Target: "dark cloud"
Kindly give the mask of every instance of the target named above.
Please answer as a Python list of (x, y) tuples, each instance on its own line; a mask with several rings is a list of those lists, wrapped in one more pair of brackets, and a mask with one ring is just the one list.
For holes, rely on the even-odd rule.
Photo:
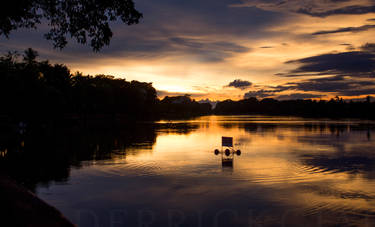
[(11, 34), (11, 39), (0, 38), (1, 45), (0, 51), (6, 51), (20, 48), (20, 52), (29, 46), (38, 50), (42, 56), (54, 61), (61, 61), (65, 63), (90, 61), (94, 59), (113, 58), (133, 59), (138, 58), (158, 58), (166, 56), (188, 57), (197, 61), (215, 62), (222, 61), (236, 53), (251, 51), (248, 47), (236, 44), (235, 40), (228, 39), (228, 33), (235, 37), (260, 37), (269, 33), (263, 29), (268, 26), (283, 22), (284, 18), (279, 18), (279, 13), (267, 12), (253, 8), (235, 8), (228, 6), (238, 2), (238, 0), (225, 0), (221, 1), (211, 0), (202, 1), (198, 0), (183, 1), (167, 0), (136, 0), (136, 8), (143, 13), (144, 17), (138, 25), (128, 26), (118, 22), (112, 23), (114, 35), (110, 46), (103, 49), (99, 54), (94, 55), (88, 46), (78, 45), (74, 42), (69, 42), (68, 46), (61, 51), (52, 51), (52, 45), (45, 41), (43, 34), (46, 30), (47, 25), (41, 25), (37, 31), (22, 29)]
[(283, 95), (279, 95), (275, 98), (279, 100), (293, 100), (304, 99), (321, 98), (325, 96), (325, 95), (314, 94), (310, 93), (291, 93), (293, 94)]
[(322, 76), (331, 75), (347, 75), (361, 77), (373, 77), (375, 70), (375, 53), (371, 52), (370, 46), (368, 46), (366, 51), (354, 51), (338, 53), (332, 53), (319, 55), (291, 61), (285, 62), (288, 64), (298, 64), (299, 66), (295, 69), (285, 74), (280, 74), (278, 75), (291, 76), (295, 76), (318, 75)]
[(272, 46), (263, 46), (259, 48), (267, 49), (270, 48), (275, 48)]
[(302, 91), (309, 91), (328, 92), (333, 92), (350, 90), (352, 86), (356, 86), (359, 84), (354, 84), (350, 83), (342, 77), (340, 76), (336, 76), (334, 77), (322, 78), (305, 80), (295, 83), (288, 83), (289, 87), (289, 88), (296, 89)]
[(296, 11), (298, 13), (304, 14), (316, 17), (325, 17), (335, 15), (357, 15), (361, 14), (374, 13), (375, 11), (375, 5), (367, 6), (355, 5), (351, 5), (353, 6), (349, 6), (326, 11), (316, 12), (310, 9), (304, 8), (302, 8)]
[[(93, 53), (89, 47), (81, 46), (78, 44), (70, 43), (67, 48), (62, 51), (50, 49), (44, 45), (27, 41), (25, 37), (18, 37), (25, 45), (1, 45), (0, 50), (4, 53), (9, 50), (17, 50), (21, 53), (25, 49), (31, 46), (41, 53), (41, 57), (66, 62), (77, 62), (78, 58), (80, 62), (91, 61), (94, 59), (107, 58), (149, 59), (161, 58), (165, 56), (170, 56), (181, 57), (188, 56), (203, 62), (218, 62), (223, 61), (237, 53), (251, 52), (250, 48), (228, 41), (215, 41), (204, 39), (199, 39), (162, 36), (145, 36), (137, 34), (128, 34), (124, 37), (114, 37), (113, 41), (110, 46), (104, 48), (98, 53)], [(125, 39), (121, 43), (120, 39)], [(32, 35), (35, 39), (36, 34)]]
[(318, 31), (311, 34), (313, 35), (317, 35), (332, 34), (336, 33), (351, 32), (358, 32), (367, 31), (367, 30), (375, 28), (375, 25), (362, 25), (364, 26), (354, 27), (349, 27), (341, 28), (333, 30), (328, 30)]
[[(259, 98), (273, 97), (280, 100), (295, 99), (323, 98), (328, 95), (350, 96), (373, 95), (375, 94), (375, 79), (370, 77), (368, 78), (359, 77), (361, 78), (339, 75), (335, 75), (337, 76), (332, 76), (308, 79), (303, 80), (295, 82), (289, 82), (282, 85), (276, 86), (269, 86), (265, 89), (254, 91), (250, 91), (244, 94), (244, 98), (256, 97)], [(285, 92), (292, 93), (290, 94), (282, 94)]]
[(339, 45), (344, 46), (346, 46), (346, 50), (349, 51), (354, 51), (356, 48), (351, 44), (347, 43), (343, 43)]
[(252, 84), (251, 82), (239, 79), (237, 79), (231, 82), (227, 85), (224, 87), (231, 87), (238, 88), (242, 90), (243, 90), (251, 86)]
[[(334, 53), (323, 54), (305, 58), (295, 60), (287, 61), (286, 64), (294, 64), (298, 65), (297, 68), (286, 73), (280, 73), (274, 74), (280, 76), (294, 77), (303, 76), (330, 76), (334, 75), (358, 77), (375, 77), (375, 43), (367, 43), (359, 48), (359, 51), (353, 51)], [(351, 49), (354, 48), (351, 44), (343, 43), (342, 45), (347, 46)]]
[(364, 78), (359, 79), (346, 76), (330, 76), (332, 77), (317, 78), (304, 80), (297, 82), (292, 82), (276, 87), (277, 88), (284, 91), (287, 90), (293, 90), (307, 92), (331, 93), (331, 94), (343, 96), (353, 96), (364, 95), (375, 94), (375, 79), (371, 78), (363, 79)]
[(244, 94), (244, 99), (247, 99), (253, 97), (260, 98), (264, 98), (272, 96), (274, 96), (276, 92), (279, 92), (276, 90), (268, 90), (262, 89), (260, 90), (254, 91), (250, 91)]
[(245, 47), (231, 42), (212, 42), (203, 40), (195, 39), (190, 39), (184, 38), (174, 37), (169, 39), (171, 42), (179, 45), (185, 47), (196, 49), (208, 49), (213, 50), (218, 49), (223, 51), (234, 52), (240, 52), (238, 53), (246, 52), (250, 51), (250, 48)]
[(176, 37), (172, 37), (166, 41), (166, 45), (170, 51), (182, 52), (185, 54), (189, 54), (194, 55), (198, 57), (203, 61), (212, 62), (222, 61), (231, 56), (235, 53), (240, 53), (249, 52), (251, 49), (247, 47), (239, 45), (235, 43), (231, 42), (215, 42), (199, 39), (192, 39)]
[(355, 0), (311, 0), (307, 1), (295, 0), (266, 0), (268, 1), (260, 0), (243, 0), (243, 2), (239, 4), (235, 4), (234, 7), (256, 7), (267, 11), (271, 11), (303, 14), (315, 17), (325, 17), (333, 15), (354, 15), (371, 13), (375, 12), (375, 7), (374, 2), (361, 1)]
[[(204, 62), (216, 62), (223, 61), (237, 53), (242, 53), (250, 51), (252, 50), (250, 48), (228, 41), (224, 42), (220, 41), (214, 41), (203, 39), (184, 38), (173, 36), (175, 37), (161, 36), (141, 36), (135, 34), (126, 36), (126, 41), (122, 42), (114, 42), (108, 47), (102, 50), (96, 57), (116, 57), (136, 59), (137, 58), (145, 59), (152, 58), (158, 58), (166, 56), (173, 56), (180, 57), (189, 56)], [(80, 55), (83, 57), (87, 54), (92, 55), (89, 53), (81, 53), (78, 46), (75, 56)]]
[(253, 97), (260, 98), (260, 99), (269, 97), (273, 97), (279, 100), (291, 100), (302, 99), (321, 98), (325, 96), (325, 95), (320, 94), (304, 93), (298, 93), (300, 92), (289, 94), (285, 94), (283, 95), (277, 94), (283, 91), (291, 89), (294, 90), (294, 87), (284, 87), (280, 86), (278, 87), (273, 87), (276, 89), (271, 90), (263, 89), (256, 91), (250, 91), (244, 94), (245, 99)]

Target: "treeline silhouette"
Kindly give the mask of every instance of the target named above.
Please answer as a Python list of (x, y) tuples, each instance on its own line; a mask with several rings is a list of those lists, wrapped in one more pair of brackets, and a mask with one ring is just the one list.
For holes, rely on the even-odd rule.
[(254, 97), (237, 101), (227, 100), (217, 103), (213, 113), (217, 114), (227, 115), (230, 114), (255, 114), (278, 115), (286, 115), (310, 117), (319, 117), (340, 118), (349, 117), (358, 118), (375, 119), (375, 103), (371, 101), (369, 95), (365, 101), (346, 101), (341, 98), (337, 97), (328, 101), (324, 100), (285, 100), (281, 101), (270, 98), (267, 98), (260, 100)]
[(162, 112), (162, 115), (168, 117), (168, 118), (175, 117), (179, 117), (199, 115), (206, 115), (211, 113), (212, 112), (212, 108), (211, 104), (207, 103), (199, 103), (192, 99), (191, 99), (190, 95), (185, 95), (183, 96), (178, 96), (170, 97), (166, 96), (163, 100), (161, 100), (159, 104), (159, 108)]
[(290, 100), (280, 101), (270, 98), (259, 100), (254, 97), (238, 101), (226, 100), (218, 103), (213, 111), (210, 103), (198, 103), (188, 95), (171, 97), (167, 96), (161, 100), (157, 98), (157, 92), (150, 82), (128, 81), (108, 75), (89, 76), (78, 72), (72, 74), (68, 67), (62, 64), (52, 64), (47, 61), (37, 61), (38, 52), (30, 48), (25, 51), (22, 60), (17, 53), (8, 53), (0, 58), (0, 123), (6, 121), (25, 121), (65, 119), (81, 122), (85, 124), (97, 124), (101, 122), (106, 125), (109, 119), (113, 122), (129, 122), (146, 119), (155, 120), (162, 118), (181, 118), (212, 114), (252, 114), (287, 115), (313, 117), (329, 117), (333, 118), (350, 117), (374, 119), (375, 113), (375, 103), (368, 97), (366, 101), (346, 101), (339, 98), (328, 100)]
[(0, 58), (0, 99), (1, 105), (0, 114), (18, 120), (70, 118), (79, 119), (117, 118), (130, 120), (139, 119), (156, 119), (166, 117), (185, 117), (211, 113), (211, 104), (201, 104), (192, 99), (188, 95), (177, 97), (166, 97), (162, 100), (158, 100), (156, 91), (152, 84), (138, 81), (130, 81), (106, 75), (89, 76), (78, 72), (73, 74), (64, 64), (52, 64), (47, 61), (37, 61), (38, 52), (30, 48), (25, 51), (22, 61), (16, 53), (10, 53)]

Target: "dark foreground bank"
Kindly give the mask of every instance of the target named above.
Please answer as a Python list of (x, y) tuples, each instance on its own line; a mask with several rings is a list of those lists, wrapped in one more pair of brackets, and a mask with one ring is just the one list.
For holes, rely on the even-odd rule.
[(58, 210), (44, 202), (31, 192), (18, 184), (7, 176), (0, 174), (0, 192), (1, 196), (0, 211), (3, 216), (1, 222), (3, 224), (7, 223), (11, 226), (27, 226), (32, 227), (36, 226), (41, 227), (53, 226), (60, 227), (70, 227), (74, 225), (61, 214)]

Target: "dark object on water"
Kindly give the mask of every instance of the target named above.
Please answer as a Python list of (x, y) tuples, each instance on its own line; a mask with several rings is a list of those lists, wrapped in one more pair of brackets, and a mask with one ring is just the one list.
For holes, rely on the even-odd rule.
[(222, 146), (231, 147), (233, 147), (233, 137), (222, 137)]
[[(229, 167), (233, 168), (233, 161), (235, 154), (238, 156), (242, 155), (240, 150), (235, 150), (233, 147), (233, 137), (224, 137), (223, 135), (222, 140), (222, 146), (221, 150), (217, 149), (214, 150), (214, 154), (216, 155), (221, 154), (222, 163), (222, 167)], [(228, 147), (225, 149), (225, 151), (223, 147)]]

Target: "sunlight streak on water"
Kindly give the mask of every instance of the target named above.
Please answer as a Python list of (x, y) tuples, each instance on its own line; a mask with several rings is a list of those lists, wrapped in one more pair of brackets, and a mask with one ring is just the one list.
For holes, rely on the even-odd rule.
[[(157, 122), (158, 127), (155, 143), (124, 150), (117, 150), (110, 159), (96, 161), (90, 160), (86, 161), (83, 168), (72, 169), (67, 185), (51, 185), (47, 188), (40, 186), (36, 192), (44, 199), (54, 204), (75, 222), (80, 221), (83, 226), (88, 225), (85, 221), (77, 220), (76, 210), (88, 209), (94, 212), (100, 219), (107, 220), (108, 210), (119, 208), (132, 211), (147, 208), (159, 214), (170, 209), (178, 209), (188, 216), (193, 214), (198, 208), (206, 214), (204, 221), (209, 227), (213, 225), (210, 218), (217, 210), (226, 209), (244, 212), (251, 210), (267, 225), (280, 224), (286, 210), (300, 212), (290, 216), (290, 225), (299, 226), (314, 219), (316, 215), (325, 215), (322, 222), (328, 224), (355, 225), (374, 224), (375, 210), (375, 141), (371, 135), (375, 132), (373, 122), (353, 120), (343, 120), (337, 121), (282, 117), (246, 116), (209, 116), (191, 120), (169, 121)], [(232, 167), (221, 166), (221, 156), (213, 154), (214, 149), (221, 148), (221, 136), (234, 136), (235, 149), (241, 149), (241, 156), (235, 156)], [(238, 219), (229, 221), (230, 224), (248, 226), (248, 215), (240, 215)], [(155, 221), (155, 226), (160, 226), (168, 220), (167, 215), (161, 215), (159, 220)], [(129, 222), (133, 224), (137, 222), (134, 214), (130, 214)], [(186, 226), (195, 225), (190, 219), (186, 219)], [(108, 221), (102, 221), (101, 225), (108, 226)]]

